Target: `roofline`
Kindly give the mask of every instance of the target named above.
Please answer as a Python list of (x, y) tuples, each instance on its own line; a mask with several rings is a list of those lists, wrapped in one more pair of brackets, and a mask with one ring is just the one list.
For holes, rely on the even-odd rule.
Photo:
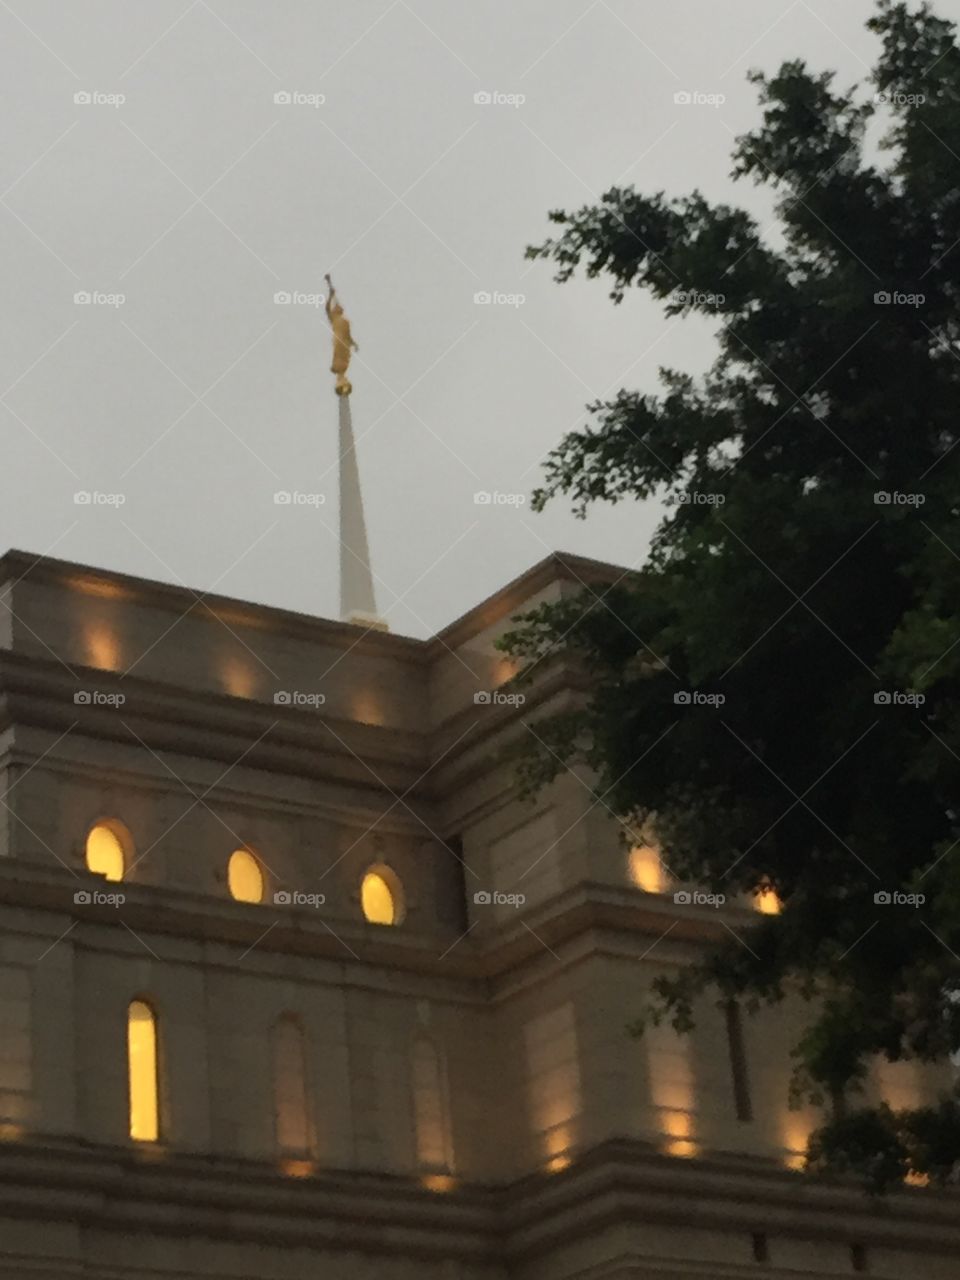
[(199, 605), (222, 621), (326, 642), (344, 648), (360, 647), (390, 652), (393, 656), (416, 660), (425, 658), (425, 640), (372, 628), (366, 630), (354, 623), (340, 621), (143, 577), (43, 555), (39, 556), (11, 548), (0, 557), (0, 585), (31, 578), (65, 587), (69, 590), (96, 594), (97, 585), (118, 588), (118, 594), (129, 600), (181, 613)]
[(602, 584), (608, 586), (624, 578), (635, 576), (637, 572), (612, 563), (564, 552), (552, 552), (442, 629), (427, 642), (431, 647), (440, 646), (450, 650), (512, 614), (552, 582), (560, 580), (577, 583), (585, 587)]
[(419, 661), (435, 656), (435, 650), (453, 648), (519, 610), (525, 602), (556, 580), (584, 585), (610, 584), (636, 572), (607, 562), (563, 552), (549, 554), (426, 640), (373, 629), (363, 631), (358, 625), (264, 604), (45, 555), (38, 556), (12, 547), (0, 557), (0, 584), (31, 578), (94, 595), (98, 585), (114, 587), (124, 598), (181, 613), (200, 604), (215, 617), (228, 622), (325, 641), (348, 649), (357, 645)]

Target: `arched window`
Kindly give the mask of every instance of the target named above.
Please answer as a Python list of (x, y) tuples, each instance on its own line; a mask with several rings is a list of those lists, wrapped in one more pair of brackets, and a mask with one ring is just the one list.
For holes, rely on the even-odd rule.
[(258, 859), (248, 849), (237, 849), (231, 855), (228, 862), (228, 886), (232, 897), (238, 901), (250, 903), (261, 903), (264, 895), (264, 878)]
[(392, 870), (384, 865), (379, 864), (368, 869), (363, 878), (361, 889), (361, 904), (365, 919), (371, 923), (390, 926), (401, 923), (405, 912), (403, 892), (400, 880)]
[(412, 1059), (412, 1084), (418, 1165), (424, 1169), (436, 1172), (450, 1172), (453, 1163), (445, 1074), (438, 1050), (430, 1040), (420, 1037), (414, 1043)]
[(156, 1017), (151, 1007), (144, 1001), (139, 999), (131, 1002), (128, 1008), (127, 1026), (129, 1116), (129, 1132), (133, 1140), (155, 1143), (159, 1137), (158, 1042)]
[(309, 1154), (312, 1146), (304, 1035), (299, 1021), (292, 1015), (284, 1014), (276, 1022), (273, 1033), (273, 1076), (275, 1131), (277, 1146), (281, 1155), (302, 1156)]
[(117, 819), (101, 820), (91, 828), (86, 839), (85, 852), (86, 865), (89, 871), (104, 876), (109, 881), (119, 881), (123, 879), (129, 854), (132, 850), (132, 841), (125, 827)]

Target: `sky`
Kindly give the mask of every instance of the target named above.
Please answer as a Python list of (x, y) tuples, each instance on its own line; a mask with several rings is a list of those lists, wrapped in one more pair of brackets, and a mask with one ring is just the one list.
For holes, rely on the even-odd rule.
[[(864, 28), (871, 0), (677, 0), (669, 4), (640, 0), (393, 0), (150, 0), (0, 0), (0, 93), (6, 138), (0, 161), (0, 433), (0, 551), (12, 547), (326, 617), (338, 616), (337, 419), (322, 277), (331, 271), (360, 347), (351, 367), (353, 417), (379, 611), (397, 633), (429, 636), (555, 549), (639, 567), (661, 512), (655, 501), (596, 508), (581, 522), (561, 497), (538, 515), (528, 505), (546, 454), (588, 418), (585, 405), (624, 386), (654, 393), (660, 366), (703, 372), (716, 349), (709, 321), (674, 318), (639, 290), (615, 308), (603, 279), (556, 285), (550, 264), (525, 262), (524, 247), (549, 235), (548, 210), (589, 205), (614, 184), (679, 195), (692, 190), (748, 208), (775, 244), (771, 192), (729, 179), (733, 138), (759, 121), (756, 94), (745, 73), (798, 56), (864, 88), (878, 44)], [(684, 92), (723, 101), (677, 103)]]

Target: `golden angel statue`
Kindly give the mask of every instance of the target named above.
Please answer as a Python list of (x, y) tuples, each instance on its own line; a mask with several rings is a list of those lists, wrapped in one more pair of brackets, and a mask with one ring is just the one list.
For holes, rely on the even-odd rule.
[(352, 353), (359, 350), (359, 345), (352, 339), (350, 322), (345, 315), (329, 273), (325, 277), (328, 287), (326, 311), (333, 333), (333, 355), (331, 371), (337, 375), (336, 394), (340, 396), (350, 395), (353, 387), (346, 375)]

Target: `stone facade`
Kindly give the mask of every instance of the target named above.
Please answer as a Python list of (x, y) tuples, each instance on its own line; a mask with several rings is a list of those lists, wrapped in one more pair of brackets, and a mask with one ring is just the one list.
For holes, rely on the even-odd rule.
[[(613, 818), (572, 773), (531, 804), (514, 799), (505, 748), (530, 732), (523, 720), (577, 696), (574, 673), (551, 667), (522, 708), (498, 695), (512, 673), (493, 643), (517, 609), (611, 580), (609, 566), (554, 555), (426, 643), (13, 552), (0, 561), (0, 692), (2, 719), (0, 838), (0, 1275), (45, 1280), (283, 1280), (318, 1275), (354, 1280), (600, 1280), (869, 1275), (950, 1280), (960, 1274), (956, 1198), (911, 1187), (877, 1205), (855, 1188), (807, 1183), (793, 1169), (816, 1115), (787, 1109), (788, 1048), (803, 1011), (786, 1007), (749, 1019), (705, 1003), (693, 1037), (626, 1035), (651, 977), (686, 963), (727, 925), (748, 931), (752, 905), (678, 906), (670, 893), (648, 891)], [(145, 1001), (157, 1018), (159, 1141), (131, 1141), (126, 1019), (131, 1001)], [(126, 866), (121, 884), (92, 875), (85, 863), (87, 833), (104, 821), (121, 834)], [(265, 878), (263, 902), (235, 902), (227, 887), (227, 860), (238, 847), (254, 852)], [(907, 1103), (950, 1077), (891, 1067), (877, 1072), (877, 1093)], [(400, 924), (366, 922), (360, 885), (373, 867), (393, 886)]]

